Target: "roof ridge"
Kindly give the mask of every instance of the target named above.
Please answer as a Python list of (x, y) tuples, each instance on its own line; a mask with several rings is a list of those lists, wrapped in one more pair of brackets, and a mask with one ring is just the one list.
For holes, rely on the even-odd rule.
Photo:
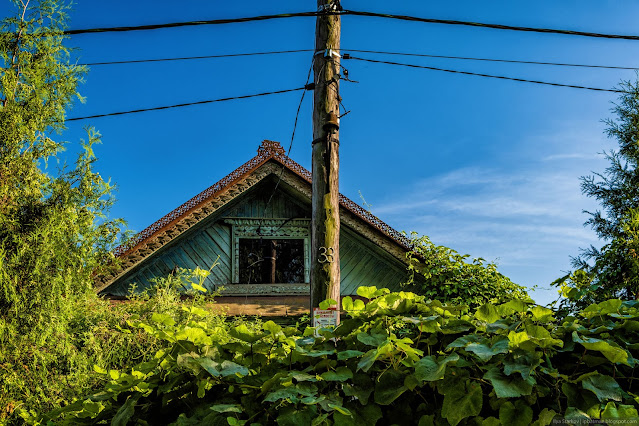
[[(278, 141), (263, 140), (257, 151), (257, 155), (203, 191), (193, 197), (152, 224), (137, 234), (129, 241), (115, 248), (113, 252), (116, 257), (122, 257), (132, 252), (145, 241), (163, 229), (168, 227), (204, 202), (236, 181), (271, 159), (275, 159), (311, 184), (312, 174), (302, 166), (287, 156), (286, 152)], [(339, 200), (342, 206), (408, 250), (412, 247), (410, 241), (405, 234), (396, 230), (359, 205), (340, 193)]]

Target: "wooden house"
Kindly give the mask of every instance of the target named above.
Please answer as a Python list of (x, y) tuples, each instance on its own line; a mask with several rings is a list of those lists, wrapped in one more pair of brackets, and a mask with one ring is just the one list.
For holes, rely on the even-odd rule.
[[(96, 283), (97, 291), (108, 297), (125, 297), (135, 282), (137, 290), (150, 286), (153, 278), (169, 275), (176, 267), (209, 269), (216, 262), (204, 284), (210, 289), (223, 289), (217, 304), (231, 314), (289, 315), (308, 312), (309, 295), (311, 197), (311, 173), (286, 156), (284, 149), (277, 142), (263, 141), (257, 155), (215, 184), (166, 215), (138, 234), (127, 246), (116, 249), (116, 254), (122, 261), (119, 269)], [(341, 222), (340, 243), (341, 295), (355, 295), (359, 285), (372, 285), (398, 290), (408, 276), (405, 254), (410, 244), (404, 236), (346, 197), (340, 194), (340, 214)]]

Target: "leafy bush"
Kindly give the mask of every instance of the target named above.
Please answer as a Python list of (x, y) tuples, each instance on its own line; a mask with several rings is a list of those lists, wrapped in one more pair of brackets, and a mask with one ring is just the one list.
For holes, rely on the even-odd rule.
[(284, 328), (270, 321), (262, 324), (239, 320), (234, 324), (218, 323), (212, 326), (205, 321), (210, 314), (198, 307), (184, 308), (188, 318), (178, 323), (171, 314), (153, 314), (150, 320), (129, 319), (131, 330), (144, 330), (166, 344), (152, 359), (125, 371), (96, 368), (109, 382), (101, 391), (40, 417), (41, 422), (52, 420), (64, 424), (87, 424), (96, 422), (191, 425), (268, 425), (334, 424), (338, 425), (411, 424), (549, 425), (553, 419), (577, 424), (586, 419), (636, 419), (639, 402), (633, 375), (639, 353), (639, 302), (612, 300), (593, 305), (558, 324), (552, 310), (515, 299), (501, 305), (485, 304), (470, 314), (466, 306), (445, 305), (408, 292), (393, 293), (372, 287), (361, 287), (357, 292), (369, 302), (345, 298), (343, 306), (349, 316), (336, 329)]
[(414, 233), (411, 241), (414, 249), (407, 254), (409, 261), (409, 269), (412, 273), (412, 278), (409, 283), (409, 289), (421, 295), (447, 303), (465, 304), (471, 307), (477, 307), (487, 303), (501, 303), (514, 299), (530, 300), (525, 288), (512, 282), (509, 278), (498, 272), (497, 267), (494, 263), (487, 263), (483, 258), (475, 258), (471, 263), (465, 262), (469, 255), (462, 255), (452, 249), (442, 246), (436, 246), (427, 236), (417, 237)]
[[(16, 413), (22, 411), (35, 413), (68, 404), (80, 396), (103, 387), (106, 382), (105, 377), (95, 372), (94, 365), (109, 369), (123, 369), (151, 359), (165, 343), (142, 329), (133, 329), (126, 326), (126, 321), (134, 317), (148, 322), (157, 311), (185, 322), (188, 315), (182, 308), (186, 306), (203, 306), (210, 303), (212, 298), (192, 295), (186, 300), (182, 300), (185, 295), (178, 290), (184, 285), (198, 284), (202, 271), (179, 270), (177, 274), (157, 280), (153, 291), (137, 295), (130, 301), (115, 304), (99, 298), (94, 294), (67, 299), (69, 315), (65, 319), (65, 326), (40, 345), (36, 345), (30, 335), (14, 335), (3, 344), (0, 356), (0, 425), (5, 421), (17, 422)], [(225, 319), (219, 316), (210, 316), (208, 325)]]

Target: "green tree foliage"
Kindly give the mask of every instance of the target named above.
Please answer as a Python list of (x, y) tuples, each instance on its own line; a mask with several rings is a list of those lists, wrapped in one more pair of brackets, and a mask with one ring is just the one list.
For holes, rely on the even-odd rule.
[(495, 264), (486, 262), (480, 258), (475, 259), (471, 262), (465, 262), (469, 255), (462, 255), (448, 247), (434, 245), (427, 236), (419, 237), (414, 236), (412, 240), (413, 250), (408, 253), (409, 269), (413, 273), (408, 288), (417, 293), (447, 303), (463, 304), (476, 307), (489, 302), (498, 303), (516, 299), (530, 300), (525, 288), (512, 282), (510, 279), (499, 273)]
[(16, 17), (4, 19), (0, 24), (0, 349), (0, 409), (22, 399), (36, 405), (62, 389), (62, 383), (51, 386), (50, 380), (77, 367), (70, 354), (75, 350), (69, 330), (69, 321), (92, 294), (92, 276), (110, 257), (110, 250), (119, 232), (121, 223), (104, 217), (113, 200), (109, 195), (112, 188), (93, 168), (95, 158), (91, 147), (98, 139), (98, 134), (90, 129), (87, 142), (74, 165), (53, 167), (65, 145), (53, 138), (64, 129), (65, 113), (77, 95), (76, 88), (86, 69), (69, 63), (69, 50), (64, 47), (65, 9), (53, 0), (13, 1), (17, 12)]
[(619, 89), (623, 91), (613, 109), (614, 118), (605, 120), (607, 136), (616, 140), (620, 148), (604, 154), (610, 165), (603, 172), (581, 177), (581, 187), (584, 194), (597, 200), (601, 206), (601, 210), (586, 212), (590, 217), (585, 224), (593, 229), (605, 244), (602, 248), (590, 247), (581, 251), (581, 255), (572, 260), (577, 271), (555, 282), (555, 285), (562, 286), (562, 294), (567, 297), (563, 304), (569, 308), (577, 308), (611, 298), (632, 299), (639, 299), (639, 259), (637, 249), (639, 245), (638, 233), (639, 229), (639, 81), (621, 83)]
[(29, 422), (54, 421), (58, 424), (93, 424), (97, 422), (116, 424), (233, 425), (464, 425), (550, 425), (554, 420), (566, 424), (581, 424), (598, 419), (622, 419), (628, 423), (638, 420), (639, 396), (633, 383), (639, 355), (639, 301), (610, 300), (593, 305), (558, 324), (552, 310), (516, 299), (503, 304), (484, 304), (469, 315), (465, 306), (446, 305), (409, 292), (394, 293), (373, 287), (360, 287), (357, 294), (366, 301), (345, 298), (342, 304), (348, 315), (338, 328), (314, 330), (310, 328), (283, 327), (271, 321), (206, 324), (209, 313), (197, 307), (186, 309), (187, 317), (181, 321), (168, 314), (153, 314), (149, 320), (129, 320), (130, 330), (143, 330), (166, 343), (153, 359), (125, 370), (96, 368), (109, 382), (102, 390), (65, 407), (40, 416), (22, 412)]

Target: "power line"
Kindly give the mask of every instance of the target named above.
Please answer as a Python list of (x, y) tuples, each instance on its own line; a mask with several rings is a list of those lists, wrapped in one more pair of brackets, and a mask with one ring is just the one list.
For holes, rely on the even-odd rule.
[(301, 12), (297, 13), (287, 13), (271, 15), (265, 15), (250, 17), (223, 19), (207, 20), (180, 22), (134, 26), (108, 27), (86, 29), (68, 30), (63, 32), (67, 35), (74, 35), (92, 33), (119, 32), (150, 30), (181, 27), (187, 26), (214, 25), (238, 23), (260, 21), (287, 18), (300, 17), (314, 17), (318, 15), (318, 12)]
[(364, 53), (382, 54), (404, 56), (422, 57), (461, 60), (479, 61), (523, 64), (546, 65), (555, 66), (576, 67), (610, 69), (631, 70), (638, 70), (639, 67), (611, 66), (603, 65), (582, 64), (568, 63), (548, 62), (536, 61), (514, 60), (491, 58), (486, 58), (440, 55), (413, 53), (394, 52), (384, 51), (345, 49), (341, 49), (343, 53), (345, 51)]
[(635, 35), (628, 35), (610, 34), (589, 32), (569, 30), (545, 28), (527, 27), (516, 26), (496, 24), (491, 24), (468, 21), (450, 20), (414, 17), (415, 16), (387, 14), (379, 13), (345, 10), (341, 14), (348, 15), (374, 17), (417, 22), (478, 27), (494, 29), (517, 31), (569, 35), (598, 38), (633, 40), (639, 40), (639, 36)]
[(63, 34), (74, 35), (91, 33), (122, 32), (148, 30), (189, 26), (214, 25), (249, 22), (288, 18), (301, 17), (315, 17), (322, 14), (334, 14), (373, 17), (416, 22), (475, 27), (514, 31), (568, 35), (597, 38), (632, 40), (639, 40), (639, 36), (633, 35), (610, 34), (559, 29), (515, 26), (511, 25), (491, 24), (478, 22), (415, 17), (411, 16), (349, 10), (344, 10), (340, 12), (300, 12), (237, 18), (193, 21), (133, 26), (109, 27), (85, 29), (67, 30)]
[(219, 102), (242, 99), (285, 93), (308, 89), (305, 87), (274, 91), (255, 94), (246, 95), (231, 97), (209, 100), (164, 106), (140, 109), (96, 115), (81, 117), (69, 118), (65, 121), (74, 121), (95, 118), (128, 114), (142, 112), (159, 110), (175, 108), (196, 105)]
[(499, 79), (530, 83), (554, 86), (561, 87), (565, 87), (588, 90), (596, 91), (620, 93), (624, 93), (624, 91), (615, 89), (605, 89), (585, 86), (565, 84), (533, 80), (511, 77), (494, 75), (447, 69), (411, 64), (400, 63), (388, 61), (384, 61), (362, 58), (355, 57), (349, 55), (341, 57), (344, 59), (350, 59), (363, 61), (367, 62), (394, 65), (414, 68), (425, 69), (444, 72), (476, 76)]
[(313, 52), (313, 49), (299, 49), (295, 50), (287, 50), (263, 52), (254, 52), (230, 54), (209, 55), (201, 56), (182, 57), (172, 58), (161, 58), (153, 59), (131, 60), (103, 62), (85, 63), (77, 64), (80, 65), (92, 66), (101, 65), (126, 64), (135, 63), (157, 62), (168, 61), (193, 60), (217, 58), (238, 57), (262, 55), (281, 54), (308, 52)]
[[(390, 55), (447, 59), (507, 63), (541, 65), (606, 69), (631, 70), (637, 70), (639, 67), (614, 66), (586, 64), (566, 63), (536, 61), (514, 60), (491, 58), (440, 55), (416, 53), (351, 49), (342, 48), (340, 52), (351, 52), (381, 54)], [(138, 63), (147, 63), (169, 61), (196, 60), (204, 59), (251, 56), (310, 52), (314, 49), (298, 49), (294, 50), (289, 50), (227, 54), (210, 55), (168, 58), (155, 58), (134, 60), (108, 61), (88, 63), (81, 63), (77, 65), (93, 66)]]

